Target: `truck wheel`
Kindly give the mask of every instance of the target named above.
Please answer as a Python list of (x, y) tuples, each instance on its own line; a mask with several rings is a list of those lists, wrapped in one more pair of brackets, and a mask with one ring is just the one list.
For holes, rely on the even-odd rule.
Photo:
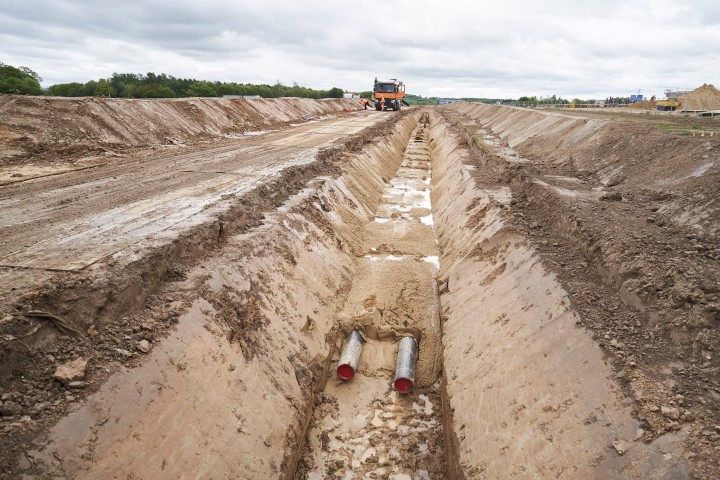
[(383, 110), (382, 109), (382, 106), (379, 104), (376, 105), (376, 110), (379, 111)]

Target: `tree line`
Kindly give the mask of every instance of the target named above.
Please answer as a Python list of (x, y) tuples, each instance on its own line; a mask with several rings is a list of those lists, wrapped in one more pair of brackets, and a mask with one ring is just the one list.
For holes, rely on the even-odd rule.
[(84, 84), (76, 83), (55, 84), (49, 88), (49, 94), (57, 96), (109, 96), (125, 98), (172, 98), (195, 97), (220, 97), (225, 95), (258, 96), (265, 98), (291, 97), (312, 98), (343, 98), (343, 90), (336, 87), (326, 90), (317, 90), (297, 85), (289, 86), (282, 85), (279, 81), (275, 85), (211, 81), (182, 78), (150, 72), (146, 74), (114, 73), (110, 78), (90, 81)]
[(51, 85), (46, 93), (40, 86), (41, 79), (37, 73), (26, 67), (14, 67), (0, 63), (0, 93), (39, 95), (49, 94), (55, 96), (73, 97), (92, 96), (107, 96), (127, 98), (171, 98), (194, 97), (221, 97), (225, 95), (258, 96), (265, 98), (291, 97), (310, 98), (342, 98), (344, 93), (341, 88), (335, 87), (328, 90), (318, 90), (296, 85), (288, 86), (283, 85), (278, 81), (275, 85), (209, 81), (185, 78), (177, 78), (171, 75), (150, 73), (145, 74), (123, 73), (115, 73), (110, 77), (97, 80), (91, 80), (85, 83), (74, 82)]
[[(576, 98), (571, 101), (554, 95), (548, 97), (524, 96), (521, 97), (515, 102), (524, 105), (540, 105), (547, 104), (552, 105), (561, 104), (592, 105), (597, 104), (599, 100), (593, 99), (584, 100)], [(608, 97), (602, 102), (607, 105), (621, 105), (630, 103), (630, 97)]]

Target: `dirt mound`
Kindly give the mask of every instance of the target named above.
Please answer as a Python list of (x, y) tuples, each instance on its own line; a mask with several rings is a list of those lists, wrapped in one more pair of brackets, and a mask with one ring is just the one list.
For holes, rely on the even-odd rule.
[(258, 131), (278, 129), (292, 122), (303, 122), (315, 117), (342, 113), (344, 108), (358, 109), (357, 101), (342, 99), (319, 100), (295, 98), (265, 99), (230, 99), (212, 98), (156, 99), (73, 98), (2, 95), (0, 101), (0, 165), (42, 160), (60, 160), (66, 156), (99, 155), (110, 155), (130, 147), (191, 144), (210, 139), (239, 136)]
[(679, 99), (681, 106), (680, 110), (685, 111), (711, 111), (720, 110), (720, 91), (711, 84), (703, 84), (702, 86), (686, 94), (679, 97)]
[(590, 331), (616, 371), (615, 376), (641, 425), (636, 443), (661, 444), (679, 433), (695, 464), (692, 476), (678, 474), (677, 478), (717, 478), (718, 434), (714, 428), (720, 422), (719, 363), (713, 347), (718, 344), (719, 311), (720, 212), (718, 195), (720, 144), (717, 138), (718, 122), (708, 118), (656, 118), (634, 115), (590, 113), (563, 114), (468, 104), (455, 104), (445, 109), (458, 126), (479, 140), (474, 167), (486, 175), (478, 180), (493, 185), (505, 183), (512, 192), (516, 224), (540, 253), (546, 266), (557, 276), (579, 316), (577, 323)]
[(656, 105), (656, 101), (652, 100), (648, 100), (650, 101), (645, 101), (635, 102), (629, 105), (630, 108), (637, 109), (655, 109)]

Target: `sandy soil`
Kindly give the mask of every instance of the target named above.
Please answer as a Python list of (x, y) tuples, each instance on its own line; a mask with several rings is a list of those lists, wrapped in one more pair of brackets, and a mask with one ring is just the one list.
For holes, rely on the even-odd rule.
[[(13, 446), (3, 457), (3, 471), (16, 461), (21, 447), (78, 406), (122, 365), (139, 365), (138, 357), (171, 332), (193, 304), (187, 294), (160, 298), (154, 295), (162, 285), (179, 285), (188, 279), (187, 266), (224, 247), (231, 237), (262, 225), (264, 216), (306, 187), (308, 181), (319, 175), (337, 175), (346, 156), (377, 136), (389, 118), (371, 113), (308, 121), (293, 125), (284, 124), (282, 131), (162, 148), (138, 148), (84, 169), (33, 178), (20, 177), (2, 186), (4, 233), (2, 248), (2, 369), (3, 438)], [(76, 382), (52, 380), (56, 368), (74, 358), (91, 359), (85, 372)], [(251, 352), (258, 342), (243, 328), (243, 335), (231, 334), (231, 340)], [(257, 293), (241, 293), (242, 304), (255, 301)], [(249, 310), (254, 330), (265, 324)], [(6, 168), (25, 171), (26, 163)], [(328, 111), (322, 101), (315, 111)], [(78, 157), (67, 157), (70, 164)], [(21, 457), (21, 466), (29, 460)]]
[(572, 306), (579, 313), (578, 324), (590, 330), (615, 369), (616, 380), (631, 403), (634, 415), (641, 423), (643, 441), (651, 442), (677, 431), (684, 437), (685, 458), (697, 463), (693, 478), (715, 478), (718, 474), (720, 406), (720, 373), (717, 355), (719, 311), (718, 297), (720, 248), (718, 199), (720, 142), (717, 122), (701, 119), (664, 119), (586, 114), (565, 115), (482, 106), (462, 105), (447, 109), (446, 114), (474, 146), (471, 162), (476, 182), (485, 188), (503, 186), (510, 191), (513, 199), (507, 207), (520, 231), (528, 237), (569, 295)]
[[(232, 138), (285, 127), (292, 123), (298, 123), (319, 117), (338, 114), (344, 108), (359, 109), (358, 101), (338, 99), (319, 100), (303, 99), (231, 99), (209, 98), (136, 100), (129, 99), (40, 97), (0, 95), (0, 165), (26, 165), (51, 164), (55, 168), (64, 168), (67, 163), (81, 164), (97, 157), (105, 158), (138, 147), (196, 144), (201, 141), (215, 141), (219, 138)], [(14, 174), (26, 175), (24, 170)]]
[[(346, 383), (334, 377), (329, 380), (310, 425), (306, 448), (296, 479), (348, 478), (442, 478), (445, 472), (439, 379), (441, 367), (441, 337), (435, 275), (437, 270), (438, 252), (433, 230), (430, 196), (431, 173), (427, 125), (419, 124), (414, 131), (400, 167), (387, 184), (374, 219), (365, 226), (365, 244), (356, 260), (358, 271), (342, 311), (337, 314), (344, 331), (359, 329), (367, 339), (356, 376)], [(412, 335), (418, 340), (419, 349), (414, 390), (405, 396), (392, 390), (398, 341), (404, 335)]]
[[(65, 100), (2, 96), (0, 198), (4, 234), (0, 242), (0, 437), (0, 478), (61, 478), (400, 478), (717, 478), (720, 449), (720, 385), (717, 343), (720, 245), (718, 187), (720, 138), (716, 121), (586, 112), (557, 113), (468, 104), (429, 109), (431, 125), (418, 124), (422, 111), (339, 113), (344, 102), (179, 100), (173, 101)], [(398, 337), (412, 332), (419, 340), (418, 374), (414, 392), (402, 396), (390, 390)], [(333, 374), (342, 344), (351, 328), (361, 328), (367, 339), (355, 380), (339, 383)]]

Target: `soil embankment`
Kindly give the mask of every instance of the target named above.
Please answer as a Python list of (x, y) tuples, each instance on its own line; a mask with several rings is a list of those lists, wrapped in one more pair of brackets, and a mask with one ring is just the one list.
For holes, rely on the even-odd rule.
[(171, 145), (188, 145), (200, 142), (241, 136), (285, 127), (292, 122), (304, 122), (313, 118), (340, 114), (344, 108), (359, 109), (357, 100), (337, 99), (318, 100), (294, 98), (266, 99), (225, 99), (219, 98), (151, 99), (75, 98), (0, 95), (0, 166), (32, 163), (38, 169), (41, 163), (91, 161), (97, 157), (108, 158), (132, 148)]
[[(181, 350), (191, 336), (211, 350), (203, 350), (210, 358), (224, 352), (213, 348), (203, 322), (176, 328), (184, 314), (197, 319), (193, 301), (204, 288), (204, 279), (189, 278), (192, 266), (226, 248), (230, 239), (269, 223), (268, 217), (289, 199), (307, 188), (310, 180), (323, 175), (337, 176), (341, 166), (353, 168), (347, 159), (371, 140), (384, 137), (397, 119), (371, 114), (304, 122), (279, 132), (172, 147), (156, 156), (143, 147), (79, 172), (65, 171), (55, 175), (16, 180), (2, 186), (4, 219), (10, 233), (17, 224), (20, 244), (3, 243), (3, 257), (29, 254), (40, 262), (36, 266), (6, 265), (2, 267), (3, 298), (2, 331), (2, 431), (4, 442), (12, 446), (2, 458), (3, 471), (13, 479), (18, 470), (28, 472), (44, 463), (23, 451), (39, 433), (78, 408), (107, 381), (118, 388), (115, 374), (140, 364), (170, 332), (182, 331), (176, 344), (167, 339), (170, 350)], [(257, 307), (266, 283), (261, 272), (255, 277), (242, 275), (242, 284), (235, 293), (221, 292), (213, 305), (222, 328), (218, 336), (226, 336), (240, 357), (252, 359), (257, 332), (267, 321)], [(183, 384), (183, 379), (153, 383), (153, 373), (172, 378), (169, 371), (154, 366), (142, 371), (152, 385), (137, 397), (118, 395), (123, 401), (117, 419), (133, 420), (125, 408), (139, 408), (148, 397), (152, 403), (156, 391)], [(83, 254), (98, 248), (108, 248), (128, 234), (137, 236), (128, 246), (83, 265)], [(275, 265), (273, 255), (284, 255), (293, 267), (296, 259), (280, 247), (272, 249), (272, 240), (262, 239), (259, 253), (247, 244), (243, 247)], [(55, 374), (58, 366), (83, 358), (82, 371), (64, 377)], [(96, 459), (83, 454), (76, 460), (68, 453), (68, 470), (87, 467), (78, 459)], [(342, 283), (330, 270), (327, 282), (335, 296)], [(293, 359), (289, 370), (311, 375), (310, 364), (295, 368), (302, 361)], [(42, 261), (60, 253), (61, 268), (49, 268)], [(181, 395), (169, 401), (178, 412), (188, 397)], [(89, 232), (109, 236), (98, 243), (82, 236)], [(165, 225), (148, 218), (164, 210)], [(316, 308), (301, 320), (311, 326)], [(186, 182), (186, 188), (168, 188), (167, 183)], [(136, 221), (146, 224), (142, 229), (126, 228)], [(95, 406), (106, 403), (100, 392)], [(313, 295), (304, 287), (298, 295)], [(311, 269), (312, 282), (321, 280)], [(277, 305), (272, 305), (274, 315), (280, 315)], [(97, 436), (100, 445), (109, 437)], [(23, 170), (25, 164), (7, 168)], [(59, 240), (49, 241), (54, 231)], [(178, 374), (185, 370), (181, 359)], [(82, 437), (87, 431), (73, 430)], [(39, 234), (27, 235), (35, 227)], [(171, 364), (180, 358), (170, 355)], [(295, 248), (308, 246), (300, 241)], [(329, 227), (319, 220), (322, 230)]]
[(158, 296), (165, 302), (180, 304), (177, 325), (168, 338), (158, 343), (137, 369), (121, 369), (91, 397), (53, 429), (44, 448), (31, 454), (33, 459), (75, 478), (98, 478), (136, 476), (177, 478), (192, 472), (193, 477), (219, 475), (225, 478), (289, 478), (294, 470), (317, 393), (321, 391), (328, 373), (327, 357), (340, 337), (335, 317), (356, 272), (353, 253), (362, 224), (368, 222), (369, 211), (357, 198), (367, 194), (377, 197), (382, 187), (381, 174), (400, 156), (401, 139), (409, 134), (408, 120), (397, 125), (396, 134), (349, 161), (345, 169), (362, 171), (364, 180), (349, 181), (320, 177), (274, 212), (267, 214), (262, 226), (230, 238), (220, 252), (184, 272), (183, 278), (165, 286)]
[[(466, 150), (457, 148), (460, 138), (440, 122), (434, 129), (436, 163), (433, 196), (437, 200), (436, 221), (441, 257), (439, 280), (442, 286), (443, 354), (447, 443), (453, 459), (449, 464), (451, 478), (674, 478), (688, 474), (678, 443), (683, 437), (672, 435), (651, 446), (635, 443), (641, 424), (635, 417), (591, 333), (578, 326), (580, 319), (562, 286), (543, 264), (529, 239), (518, 229), (511, 214), (512, 194), (506, 185), (477, 184), (473, 176), (484, 168), (467, 164)], [(674, 462), (662, 457), (665, 452), (672, 452)]]
[(693, 460), (692, 478), (716, 478), (720, 415), (720, 371), (717, 354), (720, 302), (718, 297), (720, 248), (719, 231), (720, 142), (717, 122), (705, 119), (658, 119), (606, 114), (564, 114), (462, 103), (443, 110), (470, 146), (469, 169), (477, 185), (483, 188), (505, 188), (511, 203), (504, 207), (515, 229), (524, 235), (568, 294), (567, 301), (576, 313), (576, 324), (588, 329), (615, 371), (615, 378), (641, 427), (637, 441), (660, 444), (678, 433), (684, 440), (685, 457)]

